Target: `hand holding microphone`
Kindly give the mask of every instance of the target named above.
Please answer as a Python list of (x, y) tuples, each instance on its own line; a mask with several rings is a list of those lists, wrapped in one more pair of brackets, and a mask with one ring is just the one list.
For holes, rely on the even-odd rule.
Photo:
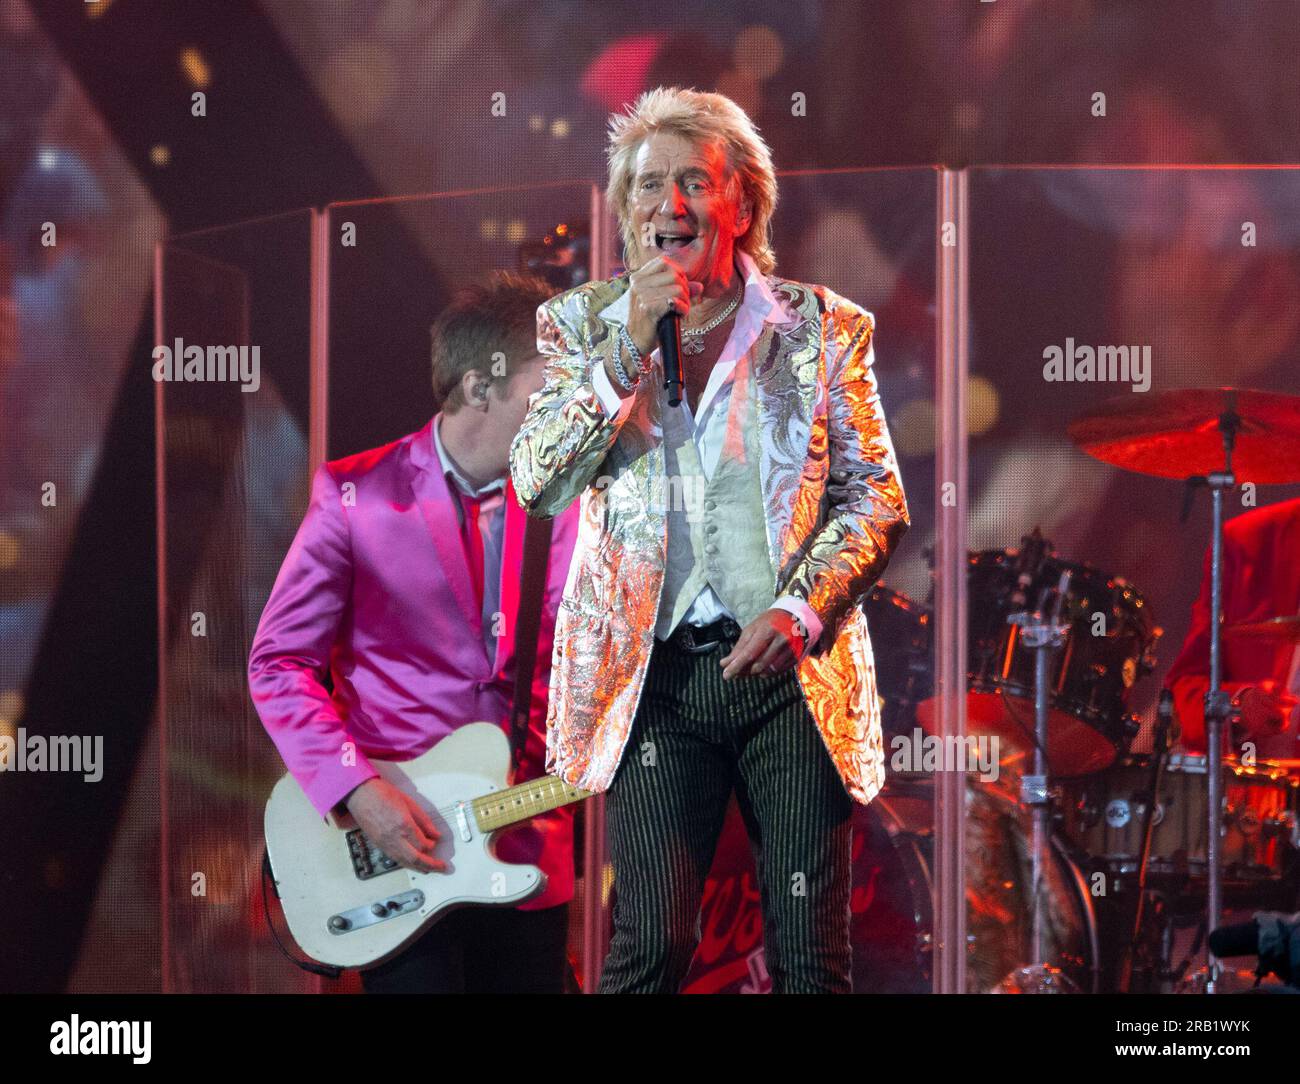
[[(629, 316), (627, 330), (636, 348), (646, 359), (659, 345), (662, 359), (670, 367), (669, 377), (681, 377), (680, 354), (675, 358), (668, 357), (679, 336), (680, 317), (689, 312), (692, 301), (702, 295), (703, 288), (700, 283), (688, 280), (682, 268), (666, 256), (659, 256), (649, 261), (632, 273), (629, 291)], [(606, 365), (607, 374), (615, 385), (628, 386), (619, 376), (611, 358)], [(671, 342), (666, 345), (660, 338), (660, 323)], [(670, 328), (673, 320), (678, 321), (678, 329)]]

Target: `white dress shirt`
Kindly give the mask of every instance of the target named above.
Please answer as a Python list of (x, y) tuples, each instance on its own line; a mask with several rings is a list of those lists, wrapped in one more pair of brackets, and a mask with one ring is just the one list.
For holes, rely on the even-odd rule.
[[(675, 427), (681, 426), (693, 436), (705, 477), (711, 478), (718, 464), (726, 436), (727, 418), (736, 367), (741, 358), (752, 363), (751, 352), (766, 323), (783, 324), (799, 319), (772, 292), (760, 270), (749, 255), (737, 250), (737, 259), (744, 274), (744, 292), (728, 339), (713, 369), (694, 413), (684, 396), (676, 409), (663, 404), (665, 436)], [(623, 392), (614, 386), (601, 362), (595, 362), (592, 371), (592, 385), (602, 406), (612, 418), (631, 410), (635, 390)], [(724, 616), (734, 618), (711, 587), (706, 585), (684, 616), (685, 623), (704, 626)], [(796, 615), (807, 631), (804, 653), (821, 638), (822, 621), (804, 600), (788, 595), (775, 599), (772, 605)], [(630, 297), (627, 292), (599, 313), (600, 318), (612, 324), (626, 325), (629, 315)], [(689, 537), (670, 538), (668, 545), (690, 547)], [(658, 361), (660, 351), (656, 348), (650, 357)]]

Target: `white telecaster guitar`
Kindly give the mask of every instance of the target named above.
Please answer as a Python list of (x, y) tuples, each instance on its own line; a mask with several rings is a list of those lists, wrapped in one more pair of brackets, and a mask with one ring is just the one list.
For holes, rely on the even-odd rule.
[(266, 806), (264, 824), (268, 855), (289, 931), (304, 953), (322, 964), (362, 970), (392, 957), (449, 910), (466, 905), (512, 906), (543, 890), (546, 876), (535, 866), (502, 863), (492, 852), (492, 833), (529, 818), (588, 797), (589, 793), (550, 776), (508, 787), (509, 743), (502, 727), (478, 721), (461, 727), (416, 759), (403, 762), (370, 761), (382, 777), (419, 800), (441, 834), (434, 854), (447, 863), (447, 872), (419, 873), (398, 866), (369, 843), (350, 815), (321, 818), (292, 777), (286, 774), (275, 786)]

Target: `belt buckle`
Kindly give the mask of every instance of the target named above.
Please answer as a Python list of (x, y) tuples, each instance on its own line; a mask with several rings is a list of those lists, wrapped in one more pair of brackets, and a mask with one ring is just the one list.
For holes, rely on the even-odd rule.
[[(738, 638), (741, 631), (739, 624), (731, 618), (714, 621), (710, 626), (696, 626), (688, 624), (682, 625), (682, 649), (693, 654), (707, 654), (720, 647), (724, 638)], [(718, 627), (719, 637), (703, 643), (696, 641), (697, 630), (703, 627)]]
[(683, 628), (682, 642), (681, 647), (688, 653), (700, 655), (712, 652), (717, 645), (717, 641), (712, 641), (702, 644), (696, 641), (696, 626), (685, 624)]

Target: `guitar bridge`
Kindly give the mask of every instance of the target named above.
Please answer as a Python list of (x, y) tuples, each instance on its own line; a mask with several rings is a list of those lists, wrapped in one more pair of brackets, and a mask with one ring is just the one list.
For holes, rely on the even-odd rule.
[(367, 880), (393, 871), (399, 868), (397, 862), (372, 844), (360, 829), (355, 829), (346, 833), (346, 840), (355, 876), (360, 880)]

